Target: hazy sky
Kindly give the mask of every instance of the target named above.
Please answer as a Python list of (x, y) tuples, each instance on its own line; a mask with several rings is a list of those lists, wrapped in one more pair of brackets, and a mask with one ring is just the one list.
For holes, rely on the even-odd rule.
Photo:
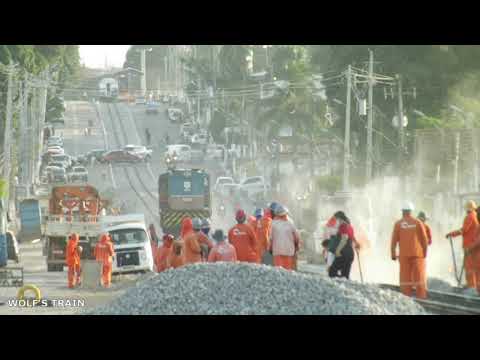
[(105, 68), (105, 58), (107, 58), (108, 66), (118, 67), (122, 67), (125, 60), (125, 55), (130, 46), (131, 45), (80, 45), (80, 52), (81, 62), (84, 63), (87, 67), (94, 68)]

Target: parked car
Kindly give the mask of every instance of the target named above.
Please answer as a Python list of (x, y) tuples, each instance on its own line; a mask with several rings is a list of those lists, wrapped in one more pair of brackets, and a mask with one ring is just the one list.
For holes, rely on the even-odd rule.
[(184, 115), (182, 110), (177, 108), (168, 108), (167, 111), (167, 115), (170, 121), (173, 122), (182, 122), (184, 118)]
[(52, 155), (50, 158), (50, 162), (60, 162), (64, 164), (64, 166), (63, 167), (67, 169), (71, 167), (72, 165), (72, 160), (70, 156), (65, 154), (55, 154), (57, 155)]
[(129, 152), (138, 156), (143, 160), (148, 161), (150, 160), (153, 152), (152, 150), (148, 149), (144, 146), (134, 145), (127, 145), (122, 149), (125, 151)]
[(223, 160), (227, 151), (226, 152), (226, 148), (223, 145), (209, 144), (206, 149), (207, 158), (212, 159), (218, 159)]
[(6, 233), (7, 247), (7, 256), (8, 260), (12, 260), (18, 263), (20, 262), (18, 241), (15, 236), (11, 231), (7, 231)]
[(58, 162), (52, 161), (47, 165), (57, 168), (61, 168), (67, 170), (66, 164), (63, 162)]
[(49, 174), (49, 182), (52, 183), (64, 183), (68, 182), (66, 170), (64, 168), (58, 167), (54, 167)]
[(88, 160), (86, 156), (87, 155), (80, 155), (76, 157), (73, 157), (72, 155), (72, 166), (87, 166), (88, 164)]
[(47, 146), (50, 145), (55, 145), (62, 146), (63, 148), (64, 143), (63, 138), (59, 136), (50, 136), (48, 140), (47, 141)]
[(215, 192), (219, 192), (222, 187), (227, 184), (235, 184), (235, 181), (230, 177), (218, 177), (215, 184), (214, 189)]
[(134, 163), (143, 161), (143, 158), (139, 156), (136, 154), (123, 150), (114, 150), (108, 152), (102, 156), (101, 162), (106, 163)]
[(208, 135), (204, 133), (198, 133), (200, 134), (195, 134), (191, 137), (191, 141), (192, 145), (207, 145), (208, 143)]
[(171, 156), (175, 155), (176, 153), (179, 162), (187, 162), (191, 161), (192, 154), (191, 153), (191, 148), (189, 145), (177, 144), (175, 145), (171, 145), (167, 146), (166, 156), (167, 154)]
[(88, 182), (88, 172), (85, 167), (81, 166), (74, 166), (72, 170), (69, 175), (69, 181), (72, 182), (79, 181)]
[(254, 176), (256, 177), (251, 177), (247, 178), (242, 182), (240, 184), (240, 191), (250, 197), (254, 196), (258, 194), (265, 194), (266, 192), (269, 188), (266, 183), (263, 177), (261, 176)]
[(227, 183), (221, 185), (218, 190), (218, 194), (225, 198), (226, 197), (228, 197), (232, 199), (238, 195), (240, 189), (240, 185), (235, 183)]
[(64, 154), (64, 149), (62, 147), (58, 146), (52, 146), (47, 149), (47, 153), (51, 155)]
[(146, 103), (146, 98), (143, 96), (138, 96), (140, 97), (136, 97), (135, 102), (136, 105), (145, 105)]

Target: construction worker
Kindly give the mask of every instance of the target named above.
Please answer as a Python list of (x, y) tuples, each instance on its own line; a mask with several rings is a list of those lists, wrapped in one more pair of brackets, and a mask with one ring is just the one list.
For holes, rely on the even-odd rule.
[(100, 240), (96, 245), (94, 250), (94, 254), (96, 261), (102, 263), (102, 283), (105, 288), (109, 288), (111, 284), (112, 266), (112, 258), (115, 254), (112, 241), (110, 235), (107, 233), (101, 235)]
[(252, 226), (256, 234), (257, 238), (257, 250), (256, 250), (259, 262), (262, 262), (263, 254), (268, 250), (269, 246), (269, 239), (271, 228), (272, 221), (271, 218), (264, 216), (264, 210), (258, 207), (255, 211), (255, 221), (253, 221)]
[(190, 217), (185, 217), (182, 219), (180, 233), (180, 238), (183, 240), (187, 235), (193, 231), (192, 220)]
[(229, 230), (228, 235), (229, 242), (233, 245), (236, 251), (238, 261), (245, 262), (259, 263), (258, 256), (256, 252), (257, 247), (257, 238), (255, 233), (251, 226), (245, 223), (246, 219), (246, 213), (242, 209), (238, 209), (235, 216), (237, 223), (238, 224), (234, 226)]
[(201, 231), (208, 237), (210, 232), (211, 224), (209, 219), (203, 219), (202, 222), (202, 229)]
[[(416, 290), (416, 297), (423, 299), (427, 298), (426, 279), (426, 264), (425, 260), (427, 254), (428, 240), (425, 229), (421, 221), (413, 217), (411, 213), (414, 209), (413, 204), (408, 202), (402, 206), (402, 218), (395, 223), (392, 235), (391, 244), (391, 257), (393, 261), (398, 259), (400, 264), (400, 288), (402, 293), (407, 296), (412, 296), (414, 286)], [(397, 244), (399, 247), (399, 257), (396, 252)]]
[(424, 225), (428, 241), (428, 245), (431, 245), (432, 243), (432, 238), (431, 229), (429, 226), (426, 222), (428, 219), (423, 211), (420, 211), (418, 215), (417, 214), (417, 219), (419, 219), (423, 224)]
[(221, 229), (215, 231), (212, 237), (217, 242), (210, 253), (208, 258), (208, 262), (236, 262), (237, 258), (236, 251), (234, 246), (225, 241), (226, 237)]
[(354, 251), (353, 247), (360, 250), (360, 246), (355, 237), (354, 230), (349, 219), (343, 211), (339, 211), (334, 214), (335, 222), (338, 226), (337, 234), (330, 238), (329, 247), (329, 252), (334, 255), (334, 261), (328, 269), (329, 277), (342, 277), (349, 279), (352, 264), (354, 260)]
[[(465, 254), (472, 257), (473, 263), (473, 268), (477, 281), (477, 292), (480, 297), (480, 226), (478, 226), (474, 242), (465, 249)], [(477, 219), (480, 224), (480, 209), (477, 207)]]
[(274, 202), (270, 203), (270, 204), (268, 208), (269, 212), (269, 214), (272, 220), (274, 219), (275, 215), (275, 210), (276, 208), (279, 204), (277, 202)]
[(80, 278), (81, 274), (80, 267), (80, 256), (78, 246), (79, 248), (79, 235), (75, 233), (71, 233), (68, 239), (66, 250), (66, 263), (68, 268), (68, 272), (67, 276), (68, 280), (68, 288), (73, 288), (77, 285), (80, 285)]
[(299, 249), (300, 238), (297, 230), (292, 221), (288, 219), (288, 209), (282, 205), (275, 206), (274, 218), (271, 227), (269, 251), (273, 254), (273, 265), (277, 267), (282, 267), (288, 270), (294, 270), (296, 265), (295, 257)]
[(155, 257), (155, 264), (157, 271), (157, 272), (161, 272), (167, 269), (167, 259), (173, 247), (174, 236), (170, 234), (165, 234), (163, 237), (163, 243), (158, 249), (156, 252)]
[(177, 268), (182, 266), (185, 264), (183, 252), (183, 243), (179, 240), (174, 240), (172, 246), (172, 250), (167, 257), (167, 269), (172, 268)]
[[(461, 229), (451, 232), (446, 235), (447, 238), (456, 237), (462, 235), (463, 239), (463, 248), (464, 250), (468, 248), (474, 243), (475, 237), (479, 224), (476, 212), (477, 206), (474, 201), (470, 200), (465, 205), (465, 209), (467, 213), (466, 217), (464, 219), (463, 226)], [(474, 261), (471, 253), (469, 251), (469, 255), (465, 254), (464, 259), (464, 265), (467, 283), (467, 288), (477, 288), (477, 283), (480, 279), (477, 279), (474, 269)]]
[(208, 250), (213, 248), (213, 244), (205, 235), (201, 230), (202, 228), (202, 220), (198, 218), (194, 218), (192, 221), (193, 232), (188, 233), (183, 240), (184, 244), (184, 254), (185, 264), (195, 263), (200, 262), (204, 259), (208, 258)]

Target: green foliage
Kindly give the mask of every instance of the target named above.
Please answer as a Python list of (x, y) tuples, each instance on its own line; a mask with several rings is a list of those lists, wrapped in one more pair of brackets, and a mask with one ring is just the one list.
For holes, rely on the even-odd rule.
[(226, 87), (231, 84), (238, 84), (247, 79), (247, 62), (246, 58), (249, 54), (249, 46), (243, 45), (223, 45), (219, 53), (220, 69), (220, 77), (219, 82), (223, 84)]
[(326, 191), (330, 194), (332, 194), (341, 189), (342, 183), (342, 178), (339, 176), (319, 176), (321, 177), (317, 177), (316, 182), (317, 191)]
[(224, 114), (220, 112), (216, 111), (215, 111), (212, 119), (209, 126), (209, 131), (211, 134), (215, 142), (220, 143), (222, 142), (223, 138), (223, 131), (226, 126), (226, 119)]
[(65, 112), (65, 108), (63, 102), (59, 97), (55, 95), (49, 94), (50, 95), (47, 100), (46, 119), (46, 121), (50, 121), (56, 119), (61, 118), (64, 112)]

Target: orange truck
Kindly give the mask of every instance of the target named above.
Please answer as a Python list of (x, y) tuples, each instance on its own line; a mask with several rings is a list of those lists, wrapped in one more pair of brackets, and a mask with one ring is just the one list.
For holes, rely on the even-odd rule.
[(48, 271), (62, 271), (65, 263), (65, 251), (68, 235), (73, 232), (80, 234), (80, 244), (83, 249), (82, 258), (93, 259), (93, 249), (102, 231), (102, 227), (99, 218), (102, 210), (108, 206), (108, 202), (101, 199), (99, 193), (94, 187), (87, 185), (68, 185), (54, 187), (49, 198), (48, 213), (44, 216), (42, 237), (44, 242), (44, 253), (46, 256), (47, 267)]

